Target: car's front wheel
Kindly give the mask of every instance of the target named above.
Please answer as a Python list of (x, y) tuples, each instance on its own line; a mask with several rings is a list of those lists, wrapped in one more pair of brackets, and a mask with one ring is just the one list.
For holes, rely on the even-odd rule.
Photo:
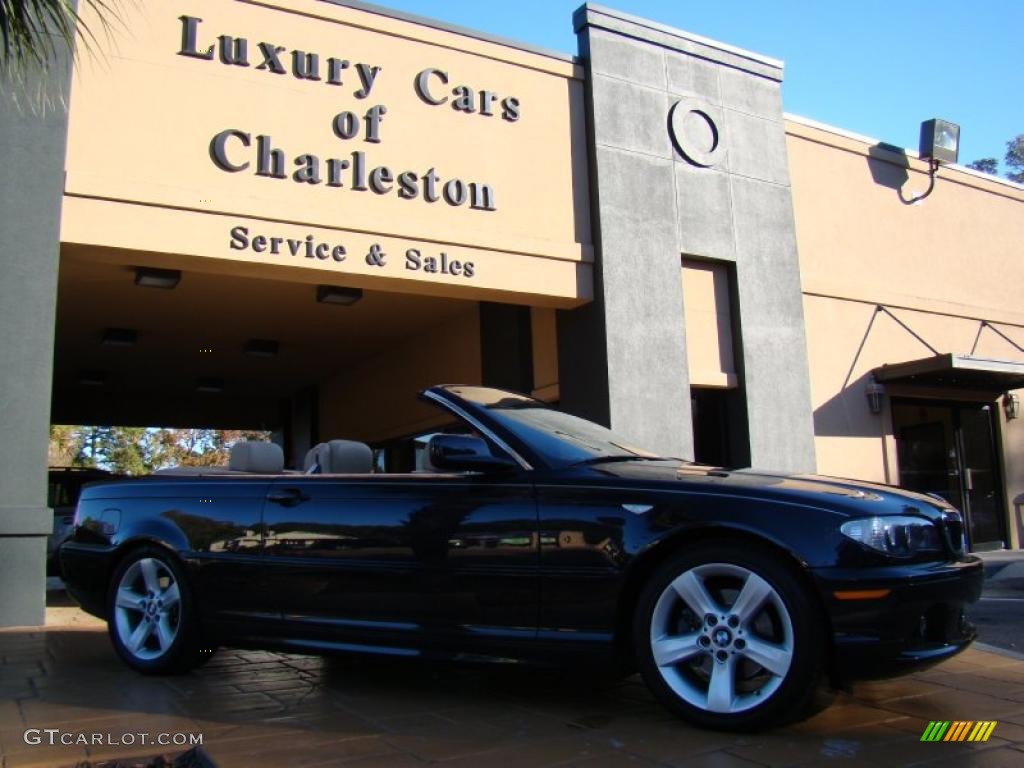
[(108, 597), (108, 629), (115, 650), (128, 665), (143, 673), (158, 674), (181, 672), (192, 668), (203, 660), (199, 628), (183, 568), (169, 553), (154, 547), (133, 550), (115, 569)]
[(766, 550), (721, 543), (683, 552), (667, 561), (654, 575), (641, 594), (634, 626), (634, 646), (645, 682), (665, 705), (687, 720), (704, 727), (733, 730), (762, 728), (800, 717), (812, 703), (822, 668), (823, 631), (821, 617), (802, 583), (787, 566)]

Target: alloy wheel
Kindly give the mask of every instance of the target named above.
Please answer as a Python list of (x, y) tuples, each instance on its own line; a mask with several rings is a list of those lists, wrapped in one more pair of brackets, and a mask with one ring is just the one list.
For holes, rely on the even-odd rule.
[(660, 676), (676, 695), (695, 708), (711, 713), (732, 714), (744, 712), (766, 702), (781, 686), (793, 662), (794, 644), (793, 624), (785, 603), (779, 593), (767, 580), (748, 568), (730, 563), (713, 562), (695, 566), (680, 573), (664, 589), (655, 603), (650, 622), (650, 643), (654, 663)]
[(145, 557), (134, 562), (126, 569), (117, 586), (114, 605), (115, 609), (114, 623), (118, 637), (125, 650), (139, 660), (152, 660), (160, 658), (170, 650), (181, 630), (182, 609), (180, 589), (177, 581), (169, 566), (157, 558)]

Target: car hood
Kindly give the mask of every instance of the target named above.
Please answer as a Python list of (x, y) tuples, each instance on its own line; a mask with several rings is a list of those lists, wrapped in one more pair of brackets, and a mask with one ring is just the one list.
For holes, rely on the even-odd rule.
[(942, 499), (883, 484), (809, 474), (789, 474), (751, 469), (732, 470), (672, 460), (631, 460), (593, 463), (590, 468), (604, 477), (632, 483), (650, 483), (666, 490), (686, 490), (752, 497), (826, 507), (856, 515), (917, 513), (933, 519), (954, 508)]

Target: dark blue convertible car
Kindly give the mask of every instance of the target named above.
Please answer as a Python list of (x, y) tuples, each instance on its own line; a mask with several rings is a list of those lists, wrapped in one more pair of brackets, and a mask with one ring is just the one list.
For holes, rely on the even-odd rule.
[(806, 712), (818, 683), (893, 674), (948, 658), (968, 646), (975, 632), (964, 620), (964, 605), (979, 598), (983, 573), (979, 560), (965, 554), (962, 516), (941, 499), (853, 481), (726, 470), (646, 453), (604, 428), (514, 393), (474, 386), (437, 386), (421, 395), (449, 413), (453, 426), (421, 440), (417, 469), (404, 473), (381, 472), (367, 445), (342, 439), (318, 445), (306, 457), (305, 472), (283, 470), (281, 450), (268, 442), (236, 445), (228, 469), (173, 472), (86, 487), (78, 505), (74, 535), (59, 551), (69, 590), (85, 609), (107, 620), (114, 648), (126, 663), (144, 673), (180, 672), (201, 663), (218, 644), (318, 652), (346, 651), (407, 657), (598, 664), (610, 675), (637, 669), (665, 706), (694, 723), (716, 728), (757, 728), (793, 719)]

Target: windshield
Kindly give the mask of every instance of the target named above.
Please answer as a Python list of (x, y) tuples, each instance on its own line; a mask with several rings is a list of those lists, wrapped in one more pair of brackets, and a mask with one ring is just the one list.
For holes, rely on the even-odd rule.
[(563, 467), (578, 463), (613, 458), (659, 458), (654, 454), (629, 444), (627, 440), (601, 425), (553, 409), (540, 401), (512, 393), (484, 387), (446, 387), (447, 390), (469, 402), (485, 409), (490, 417), (529, 446), (551, 467)]

